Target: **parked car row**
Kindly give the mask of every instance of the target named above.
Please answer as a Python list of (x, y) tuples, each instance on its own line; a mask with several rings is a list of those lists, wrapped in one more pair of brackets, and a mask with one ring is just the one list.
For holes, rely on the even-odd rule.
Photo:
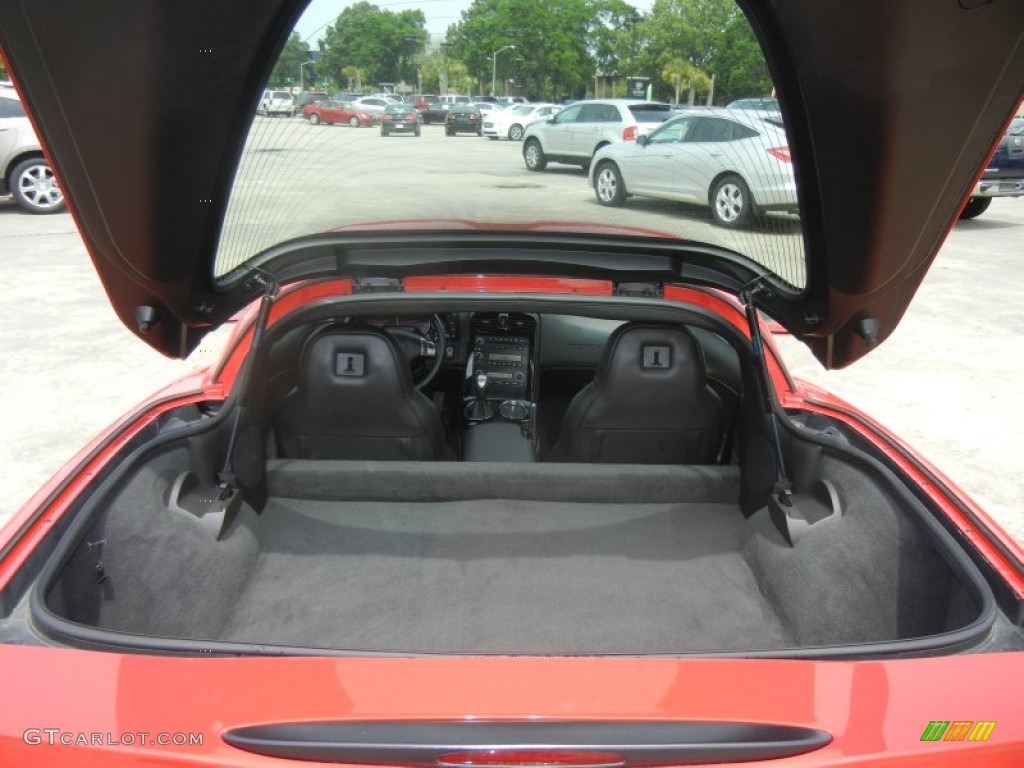
[[(733, 228), (747, 227), (756, 216), (771, 211), (796, 212), (797, 206), (796, 186), (786, 137), (775, 100), (749, 99), (734, 102), (727, 108), (680, 108), (661, 103), (621, 99), (581, 101), (564, 108), (555, 104), (514, 104), (504, 108), (492, 103), (471, 103), (468, 96), (435, 96), (418, 94), (406, 102), (389, 102), (385, 96), (362, 97), (349, 104), (308, 99), (301, 115), (314, 125), (344, 123), (356, 128), (381, 123), (381, 136), (406, 132), (419, 137), (422, 123), (444, 123), (447, 136), (470, 133), (496, 140), (524, 141), (523, 155), (527, 170), (543, 171), (549, 163), (576, 164), (588, 171), (588, 179), (600, 205), (619, 206), (635, 195), (709, 206), (715, 224)], [(1024, 196), (1024, 119), (1015, 119), (998, 145), (993, 158), (960, 215), (968, 220), (985, 212), (995, 196)], [(48, 204), (50, 191), (37, 192), (46, 179), (25, 180), (23, 195), (36, 195), (43, 205)], [(281, 113), (280, 92), (267, 91), (262, 108), (266, 115)]]

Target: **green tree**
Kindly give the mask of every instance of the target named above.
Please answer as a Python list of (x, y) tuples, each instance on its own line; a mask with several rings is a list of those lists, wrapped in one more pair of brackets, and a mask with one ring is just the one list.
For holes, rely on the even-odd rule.
[[(307, 44), (303, 42), (297, 32), (293, 32), (286, 43), (272, 71), (269, 83), (271, 86), (284, 87), (292, 84), (299, 85), (300, 81), (300, 66), (310, 60), (309, 52)], [(302, 78), (308, 78), (311, 73), (307, 71), (301, 75)], [(307, 66), (307, 70), (312, 68)]]
[(414, 81), (416, 76), (415, 56), (423, 50), (426, 41), (425, 16), (421, 10), (406, 10), (396, 13), (381, 9), (371, 3), (363, 1), (345, 8), (325, 33), (322, 42), (321, 70), (338, 82), (344, 82), (348, 79), (343, 72), (348, 67), (356, 67), (362, 72), (364, 85), (385, 82)]
[[(471, 75), (483, 82), (489, 82), (493, 66), (500, 81), (515, 79), (515, 92), (537, 98), (555, 98), (583, 93), (595, 73), (595, 61), (589, 46), (592, 35), (598, 24), (597, 0), (474, 0), (470, 8), (463, 12), (461, 21), (449, 29), (447, 38), (450, 53), (465, 64)], [(516, 45), (515, 55), (501, 54), (495, 60), (494, 53), (508, 44)]]
[[(662, 81), (675, 90), (675, 85), (664, 73), (667, 65), (680, 61), (688, 62), (705, 74), (714, 76), (714, 92), (719, 104), (740, 96), (767, 94), (771, 87), (762, 51), (745, 16), (733, 0), (655, 0), (650, 13), (637, 27), (642, 43), (637, 65), (640, 73)], [(695, 88), (702, 91), (706, 85), (698, 81)]]
[(768, 97), (772, 89), (772, 81), (759, 43), (745, 17), (739, 15), (728, 24), (723, 36), (723, 42), (714, 63), (716, 99), (721, 103), (728, 103), (736, 99), (746, 97)]
[(636, 35), (635, 25), (643, 19), (635, 7), (621, 0), (597, 0), (594, 4), (597, 19), (588, 42), (598, 70), (601, 74), (624, 76), (630, 74), (626, 70), (630, 66)]

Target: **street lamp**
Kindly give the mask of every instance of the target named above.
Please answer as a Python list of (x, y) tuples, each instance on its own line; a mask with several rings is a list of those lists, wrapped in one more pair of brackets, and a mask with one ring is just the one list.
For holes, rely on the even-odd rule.
[(448, 92), (448, 51), (451, 45), (449, 42), (441, 42), (440, 47), (442, 52), (443, 70), (439, 79), (439, 90), (441, 91), (441, 95), (446, 95)]
[(509, 44), (499, 49), (492, 54), (492, 73), (491, 96), (495, 96), (496, 78), (496, 58), (498, 54), (506, 50), (516, 50), (516, 44)]
[(630, 25), (631, 31), (630, 61), (629, 63), (630, 71), (628, 77), (636, 76), (635, 70), (636, 48), (636, 27), (639, 22), (643, 21), (643, 17), (634, 15), (627, 18), (626, 23)]
[(300, 91), (304, 91), (304, 77), (303, 68), (308, 65), (316, 63), (312, 60), (300, 63)]

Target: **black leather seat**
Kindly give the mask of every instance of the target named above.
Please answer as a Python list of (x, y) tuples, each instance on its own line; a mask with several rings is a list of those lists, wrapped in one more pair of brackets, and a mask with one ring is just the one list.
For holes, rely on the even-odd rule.
[(430, 460), (450, 458), (451, 454), (444, 440), (444, 430), (439, 414), (430, 400), (414, 388), (409, 366), (394, 341), (382, 331), (362, 327), (351, 330), (332, 329), (316, 334), (307, 341), (302, 351), (297, 388), (288, 397), (276, 424), (281, 451), (288, 458), (377, 460)]
[(567, 408), (552, 459), (579, 462), (668, 464), (707, 464), (716, 462), (723, 442), (723, 411), (720, 399), (707, 383), (702, 352), (690, 333), (681, 327), (644, 324), (626, 324), (617, 329), (610, 337), (593, 381), (577, 394)]

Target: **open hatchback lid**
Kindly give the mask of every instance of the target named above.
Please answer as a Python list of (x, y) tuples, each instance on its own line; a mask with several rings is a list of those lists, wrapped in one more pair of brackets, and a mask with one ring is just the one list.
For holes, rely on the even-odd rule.
[[(827, 367), (845, 367), (888, 336), (899, 321), (1024, 90), (1024, 4), (1009, 0), (893, 0), (868, 5), (841, 0), (744, 0), (741, 5), (760, 40), (782, 104), (800, 199), (799, 224), (804, 262), (798, 282), (727, 247), (613, 227), (516, 223), (473, 218), (474, 223), (408, 225), (415, 238), (388, 228), (351, 226), (252, 252), (228, 269), (220, 265), (232, 186), (267, 76), (304, 6), (287, 0), (184, 0), (172, 6), (153, 0), (124, 3), (53, 0), (0, 3), (0, 45), (64, 187), (64, 191), (112, 303), (124, 324), (166, 355), (185, 356), (205, 333), (253, 299), (258, 288), (244, 276), (255, 265), (287, 281), (329, 274), (401, 274), (403, 268), (437, 272), (574, 273), (702, 284), (734, 291), (763, 275), (774, 288), (759, 293), (758, 306), (803, 341)], [(392, 255), (377, 271), (366, 257), (391, 242), (412, 253), (418, 244), (438, 257), (407, 264)], [(521, 245), (528, 257), (510, 255), (507, 245)]]

